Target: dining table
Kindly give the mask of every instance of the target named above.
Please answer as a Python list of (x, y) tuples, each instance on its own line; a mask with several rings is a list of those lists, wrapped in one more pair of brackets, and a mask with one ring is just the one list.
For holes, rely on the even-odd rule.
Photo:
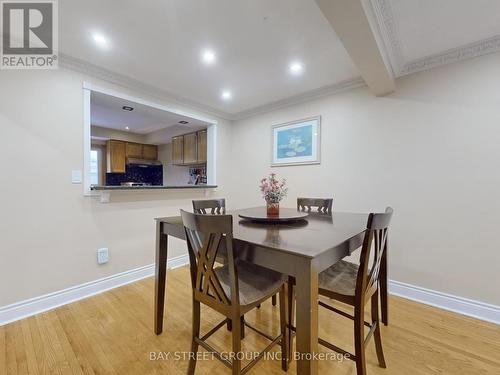
[[(282, 222), (258, 223), (243, 219), (240, 215), (247, 213), (251, 210), (266, 210), (262, 207), (229, 211), (227, 214), (233, 216), (233, 232), (234, 246), (237, 257), (295, 278), (296, 308), (295, 328), (296, 340), (296, 352), (294, 357), (297, 361), (297, 375), (318, 375), (318, 369), (318, 275), (323, 271), (349, 255), (362, 246), (369, 213), (334, 212), (330, 214), (311, 213), (305, 218), (296, 222)], [(156, 254), (155, 279), (154, 331), (158, 335), (162, 334), (163, 327), (167, 274), (168, 236), (186, 240), (181, 216), (168, 217), (156, 218)], [(382, 322), (388, 325), (387, 270), (387, 248), (382, 259), (380, 273), (380, 286)]]

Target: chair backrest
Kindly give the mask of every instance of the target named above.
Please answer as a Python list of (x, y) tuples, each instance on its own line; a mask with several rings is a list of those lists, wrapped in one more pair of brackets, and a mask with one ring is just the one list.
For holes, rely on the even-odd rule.
[[(233, 239), (232, 232), (233, 220), (232, 215), (214, 215), (194, 214), (181, 210), (181, 214), (186, 235), (190, 262), (191, 279), (194, 292), (195, 298), (207, 304), (214, 305), (223, 305), (227, 306), (239, 304), (239, 290), (238, 281), (233, 252)], [(214, 271), (214, 266), (218, 251), (224, 241), (227, 252), (230, 282), (231, 299), (226, 295), (219, 279)]]
[(329, 198), (330, 199), (314, 198), (297, 198), (297, 210), (311, 212), (313, 208), (317, 208), (317, 212), (322, 213), (328, 214), (332, 214), (333, 204), (333, 199)]
[(226, 214), (226, 207), (225, 200), (223, 197), (222, 199), (200, 200), (192, 200), (193, 208), (193, 212), (200, 214), (206, 214), (208, 213), (213, 215), (216, 214)]
[[(371, 296), (377, 289), (380, 275), (380, 269), (383, 256), (388, 244), (388, 231), (393, 212), (393, 208), (387, 207), (385, 213), (370, 213), (368, 220), (360, 257), (360, 264), (358, 272), (356, 288), (356, 296), (363, 298)], [(374, 252), (371, 267), (369, 265), (372, 249)]]

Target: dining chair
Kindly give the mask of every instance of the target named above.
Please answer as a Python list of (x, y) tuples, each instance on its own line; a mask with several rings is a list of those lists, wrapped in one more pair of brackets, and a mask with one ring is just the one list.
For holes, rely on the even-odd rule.
[[(329, 310), (354, 321), (354, 328), (355, 354), (352, 354), (329, 342), (320, 338), (318, 343), (355, 361), (358, 375), (366, 375), (365, 348), (372, 336), (374, 337), (377, 356), (380, 367), (387, 368), (383, 352), (379, 316), (379, 283), (381, 263), (384, 253), (387, 249), (388, 231), (393, 212), (392, 208), (388, 207), (384, 213), (370, 213), (361, 250), (359, 265), (341, 260), (318, 275), (319, 295), (354, 307), (354, 315), (342, 311), (321, 300), (318, 301), (319, 305)], [(289, 314), (290, 330), (295, 330), (292, 324), (293, 318), (294, 280), (289, 278)], [(371, 300), (371, 322), (365, 322), (364, 317), (365, 304)], [(289, 333), (289, 347), (292, 348), (293, 335)], [(370, 329), (365, 338), (365, 326)], [(291, 348), (288, 356), (291, 358)]]
[[(200, 200), (192, 200), (193, 208), (193, 212), (200, 214), (226, 214), (226, 209), (225, 198), (220, 199)], [(209, 210), (209, 212), (206, 211)]]
[(329, 198), (328, 199), (316, 198), (297, 198), (297, 210), (302, 211), (311, 212), (315, 212), (311, 209), (315, 207), (317, 212), (327, 214), (332, 214), (333, 204), (333, 199)]
[[(195, 214), (180, 210), (186, 235), (190, 264), (190, 270), (192, 287), (193, 317), (192, 342), (191, 353), (197, 353), (200, 345), (208, 351), (214, 353), (215, 357), (232, 370), (232, 374), (244, 374), (254, 366), (275, 345), (280, 344), (282, 352), (282, 370), (288, 370), (287, 351), (286, 288), (286, 277), (280, 273), (267, 269), (246, 261), (235, 258), (232, 233), (233, 221), (232, 215), (211, 215)], [(242, 318), (247, 313), (276, 293), (280, 295), (280, 334), (275, 338), (246, 323)], [(271, 341), (265, 349), (243, 368), (241, 362), (241, 333), (243, 324)], [(232, 350), (234, 355), (231, 361), (213, 348), (206, 340), (229, 321), (232, 321)], [(204, 335), (200, 336), (201, 308), (202, 303), (227, 317)], [(224, 241), (228, 259), (227, 264), (215, 267), (216, 256), (222, 242)], [(197, 354), (190, 356), (188, 374), (194, 374)]]
[[(225, 198), (220, 199), (202, 200), (192, 200), (193, 208), (193, 212), (200, 214), (226, 214), (226, 209)], [(277, 305), (277, 296), (273, 294), (272, 299), (272, 305), (275, 306)], [(228, 329), (231, 330), (231, 322), (228, 322)], [(222, 260), (224, 256), (221, 256)], [(260, 305), (257, 307), (260, 308)]]

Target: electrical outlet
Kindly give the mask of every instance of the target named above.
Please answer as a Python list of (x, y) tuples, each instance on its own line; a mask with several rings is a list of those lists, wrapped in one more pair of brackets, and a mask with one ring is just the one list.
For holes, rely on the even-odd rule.
[(101, 248), (97, 250), (97, 260), (98, 264), (104, 264), (108, 262), (109, 260), (109, 253), (108, 248)]

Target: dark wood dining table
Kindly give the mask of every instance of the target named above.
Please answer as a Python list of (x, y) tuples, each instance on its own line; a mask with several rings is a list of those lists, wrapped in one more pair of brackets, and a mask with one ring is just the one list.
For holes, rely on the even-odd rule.
[[(311, 214), (303, 221), (286, 224), (259, 224), (250, 222), (239, 217), (242, 210), (236, 210), (227, 213), (233, 216), (233, 236), (238, 257), (254, 263), (294, 277), (296, 281), (296, 343), (297, 375), (318, 375), (318, 361), (313, 354), (318, 352), (318, 274), (350, 254), (361, 246), (366, 228), (368, 214), (334, 212), (332, 215)], [(185, 240), (185, 235), (181, 216), (156, 218), (156, 254), (155, 287), (154, 330), (157, 335), (162, 334), (165, 302), (167, 256), (168, 252), (168, 235)], [(388, 321), (387, 278), (387, 250), (381, 266), (381, 286), (382, 321), (387, 325)]]

